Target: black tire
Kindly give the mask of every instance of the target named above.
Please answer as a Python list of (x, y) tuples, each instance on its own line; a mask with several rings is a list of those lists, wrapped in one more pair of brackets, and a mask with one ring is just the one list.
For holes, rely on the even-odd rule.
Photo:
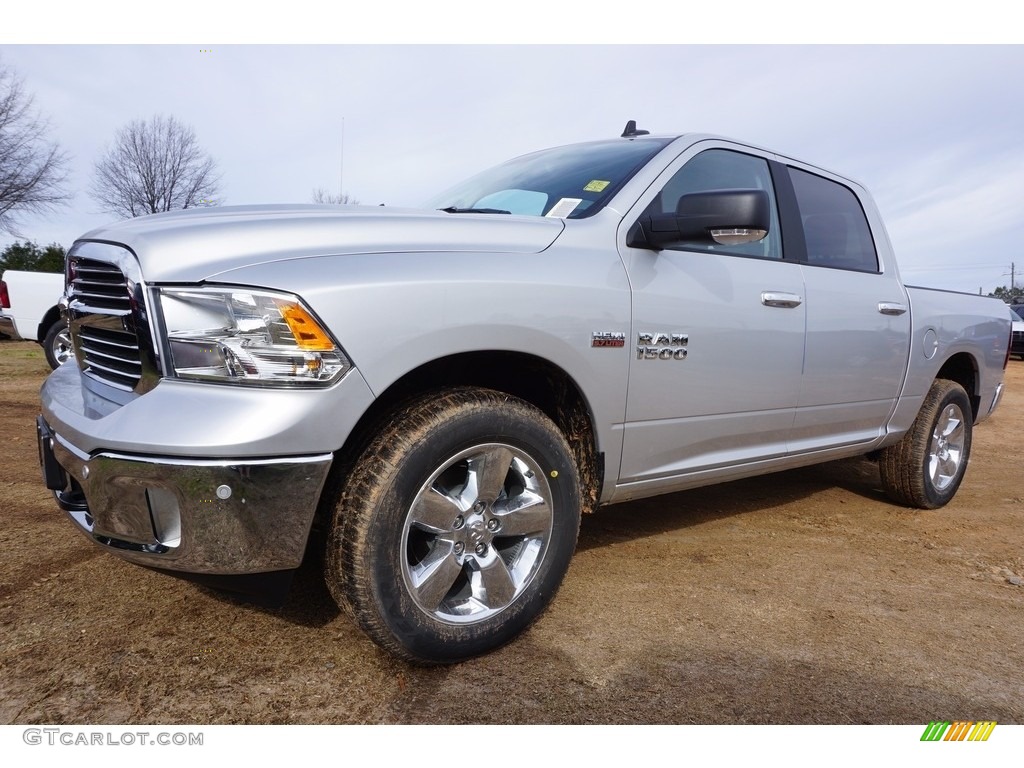
[(580, 519), (580, 484), (571, 448), (550, 418), (526, 402), (496, 391), (466, 388), (449, 390), (415, 401), (392, 415), (354, 466), (335, 510), (327, 545), (326, 580), (334, 599), (378, 645), (403, 659), (422, 663), (451, 663), (490, 651), (520, 634), (549, 604), (563, 579), (576, 544)]
[(941, 508), (954, 497), (963, 479), (969, 461), (972, 438), (972, 411), (969, 399), (962, 386), (952, 381), (940, 379), (934, 382), (911, 428), (898, 443), (883, 450), (879, 462), (881, 478), (886, 493), (895, 501), (909, 506), (927, 509)]
[(58, 320), (51, 325), (47, 332), (42, 344), (46, 359), (51, 368), (55, 369), (65, 362), (73, 357), (73, 350), (70, 335), (66, 323), (62, 320)]

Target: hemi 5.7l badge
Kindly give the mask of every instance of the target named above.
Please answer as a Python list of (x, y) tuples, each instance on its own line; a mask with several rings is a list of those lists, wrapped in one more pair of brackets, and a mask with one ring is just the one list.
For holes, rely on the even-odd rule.
[(621, 348), (625, 346), (625, 333), (619, 332), (592, 332), (592, 347), (606, 347)]
[(653, 332), (639, 332), (637, 338), (636, 359), (651, 360), (684, 360), (687, 356), (688, 334)]

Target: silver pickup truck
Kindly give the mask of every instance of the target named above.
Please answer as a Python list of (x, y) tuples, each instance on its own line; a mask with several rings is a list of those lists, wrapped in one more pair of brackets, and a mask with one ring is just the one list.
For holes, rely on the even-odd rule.
[(882, 487), (900, 504), (933, 509), (952, 500), (968, 466), (973, 426), (991, 415), (1000, 398), (1011, 330), (1004, 304), (976, 296), (904, 287), (877, 208), (861, 185), (758, 147), (706, 135), (653, 136), (630, 123), (623, 136), (529, 154), (470, 179), (418, 209), (315, 206), (216, 208), (147, 216), (91, 231), (68, 252), (65, 307), (76, 359), (47, 378), (37, 425), (45, 482), (74, 523), (95, 543), (131, 562), (281, 599), (311, 540), (322, 540), (325, 580), (338, 603), (380, 646), (410, 661), (450, 662), (487, 651), (515, 637), (549, 604), (570, 564), (582, 513), (609, 504), (857, 455), (877, 457)]

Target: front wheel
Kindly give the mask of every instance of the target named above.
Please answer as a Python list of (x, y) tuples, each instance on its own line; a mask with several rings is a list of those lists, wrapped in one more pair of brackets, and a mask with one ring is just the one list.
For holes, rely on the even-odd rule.
[(72, 342), (67, 325), (62, 319), (51, 325), (43, 342), (44, 355), (51, 368), (55, 369), (71, 358), (73, 354)]
[(953, 498), (963, 479), (969, 460), (972, 438), (972, 411), (968, 397), (962, 386), (952, 381), (939, 379), (934, 382), (911, 428), (900, 442), (883, 450), (879, 462), (881, 477), (886, 492), (893, 500), (910, 506), (928, 509), (942, 507)]
[(457, 389), (422, 398), (392, 415), (353, 469), (335, 512), (328, 544), (326, 580), (334, 598), (381, 647), (405, 659), (430, 663), (448, 663), (483, 653), (508, 642), (527, 627), (550, 602), (562, 580), (575, 547), (581, 510), (579, 481), (571, 449), (554, 423), (532, 405), (499, 392), (479, 389)]

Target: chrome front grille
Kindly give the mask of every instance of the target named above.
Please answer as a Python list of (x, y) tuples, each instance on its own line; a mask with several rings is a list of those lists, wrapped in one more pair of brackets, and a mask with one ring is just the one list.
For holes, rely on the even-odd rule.
[(105, 251), (115, 247), (96, 244), (80, 244), (69, 256), (68, 317), (78, 364), (83, 372), (92, 378), (119, 389), (131, 392), (138, 391), (146, 371), (144, 346), (140, 341), (138, 328), (144, 327), (141, 294), (135, 295), (137, 284), (125, 274), (125, 269), (133, 265), (122, 258), (123, 249), (113, 251), (119, 263), (84, 256), (79, 249), (90, 254), (101, 249)]
[(97, 327), (81, 326), (79, 330), (79, 345), (84, 361), (83, 370), (110, 383), (129, 389), (134, 390), (142, 376), (141, 356), (137, 338), (133, 333)]
[(84, 305), (92, 308), (127, 312), (131, 311), (130, 290), (127, 279), (117, 266), (97, 260), (84, 258), (73, 258), (72, 263), (72, 273), (73, 277), (70, 288), (71, 297), (77, 299)]

